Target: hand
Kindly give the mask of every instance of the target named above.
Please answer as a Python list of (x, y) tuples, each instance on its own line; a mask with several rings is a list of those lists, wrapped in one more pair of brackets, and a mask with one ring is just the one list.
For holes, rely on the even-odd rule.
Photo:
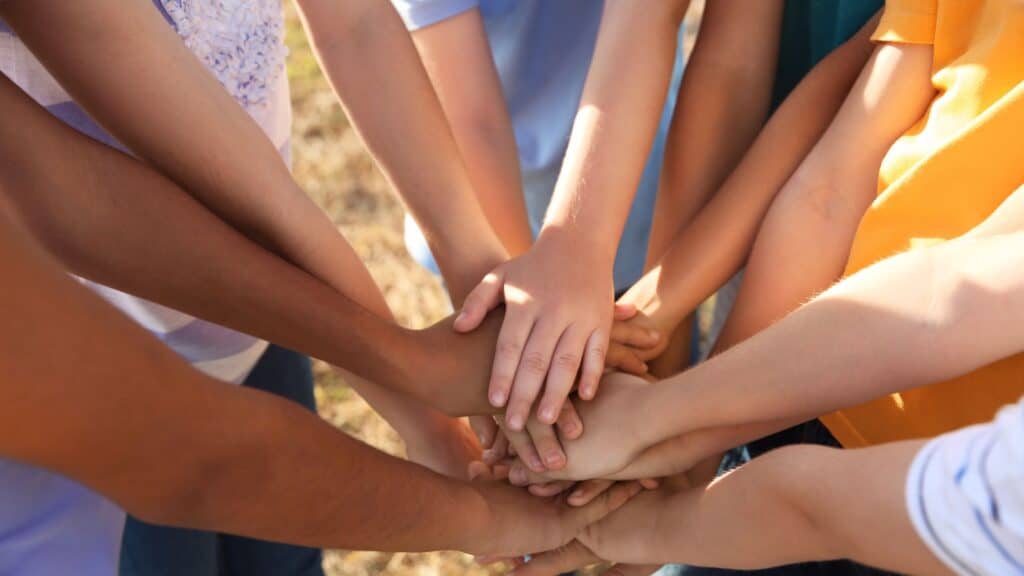
[(606, 369), (615, 369), (640, 376), (647, 374), (648, 368), (646, 361), (655, 358), (667, 348), (668, 338), (663, 338), (658, 328), (649, 317), (639, 312), (633, 304), (616, 302), (608, 351), (605, 362)]
[(492, 483), (473, 483), (483, 510), (479, 525), (466, 527), (470, 538), (463, 551), (482, 556), (497, 557), (514, 557), (557, 548), (570, 542), (585, 528), (613, 512), (639, 493), (642, 488), (638, 483), (623, 483), (604, 493), (584, 507), (570, 507), (562, 499), (543, 499), (534, 497), (523, 490), (505, 485)]
[(644, 436), (644, 426), (642, 410), (650, 385), (638, 377), (620, 373), (610, 373), (602, 380), (602, 395), (594, 401), (578, 404), (577, 409), (587, 433), (574, 440), (562, 438), (562, 445), (567, 457), (567, 465), (561, 469), (538, 473), (527, 468), (521, 460), (515, 461), (510, 472), (510, 480), (518, 486), (555, 480), (583, 480), (595, 478), (606, 478), (625, 468), (648, 447), (649, 440)]
[(454, 326), (460, 333), (477, 329), (487, 312), (505, 302), (506, 314), (494, 353), (487, 396), (494, 407), (507, 407), (506, 422), (511, 430), (523, 431), (534, 403), (543, 388), (537, 414), (539, 421), (549, 425), (555, 423), (579, 373), (579, 396), (584, 399), (593, 399), (604, 367), (611, 326), (614, 295), (612, 263), (602, 256), (575, 249), (568, 239), (543, 235), (527, 253), (495, 268), (467, 297)]
[(639, 376), (647, 375), (648, 370), (648, 361), (655, 359), (665, 351), (670, 340), (671, 330), (664, 332), (666, 336), (662, 338), (664, 327), (657, 326), (652, 318), (632, 307), (619, 304), (616, 309), (631, 309), (635, 312), (628, 317), (621, 319), (617, 317), (613, 323), (606, 362), (606, 368), (618, 370)]
[(486, 391), (498, 333), (502, 324), (503, 310), (499, 309), (487, 315), (476, 330), (468, 334), (456, 333), (452, 328), (454, 317), (449, 317), (428, 328), (413, 332), (415, 347), (411, 349), (402, 364), (407, 378), (416, 383), (416, 396), (426, 403), (451, 416), (465, 416), (489, 414), (499, 412), (487, 400)]

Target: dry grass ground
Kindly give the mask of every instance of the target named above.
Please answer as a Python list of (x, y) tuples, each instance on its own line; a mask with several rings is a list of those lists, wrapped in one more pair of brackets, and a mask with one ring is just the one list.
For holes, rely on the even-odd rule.
[[(294, 110), (293, 144), (295, 176), (299, 183), (330, 216), (354, 247), (376, 280), (399, 322), (410, 327), (427, 326), (448, 313), (447, 299), (436, 279), (413, 262), (406, 253), (402, 238), (403, 208), (363, 147), (321, 74), (306, 42), (292, 5), (287, 5), (287, 40), (290, 51), (288, 66)], [(500, 573), (476, 566), (469, 557), (459, 553), (395, 554), (335, 550), (325, 554), (325, 568), (329, 576), (412, 575), (418, 576), (459, 575), (475, 576)], [(321, 416), (343, 430), (387, 452), (401, 455), (403, 448), (397, 434), (355, 394), (325, 365), (318, 363), (316, 394)], [(695, 2), (689, 18), (691, 44), (703, 2)]]

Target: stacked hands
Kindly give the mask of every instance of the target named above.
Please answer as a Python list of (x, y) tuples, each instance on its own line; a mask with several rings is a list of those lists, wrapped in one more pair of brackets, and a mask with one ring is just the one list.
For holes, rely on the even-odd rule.
[[(468, 296), (458, 316), (427, 330), (437, 353), (429, 361), (448, 375), (424, 393), (449, 415), (467, 416), (479, 442), (478, 456), (468, 467), (468, 476), (473, 481), (502, 482), (525, 488), (546, 506), (561, 510), (561, 530), (545, 539), (536, 534), (522, 535), (537, 547), (524, 549), (521, 542), (489, 545), (481, 549), (480, 562), (510, 561), (518, 574), (554, 574), (599, 561), (628, 562), (644, 557), (651, 522), (661, 501), (690, 483), (683, 473), (662, 482), (654, 479), (678, 472), (681, 460), (658, 457), (671, 448), (671, 440), (662, 443), (639, 425), (635, 415), (644, 413), (645, 393), (654, 386), (646, 364), (664, 351), (672, 325), (659, 326), (654, 317), (637, 309), (652, 302), (636, 289), (615, 304), (610, 281), (606, 293), (595, 289), (601, 282), (578, 286), (557, 286), (559, 294), (576, 294), (549, 313), (532, 294), (546, 293), (545, 279), (567, 280), (565, 273), (535, 274), (520, 282), (517, 259), (496, 269)], [(650, 574), (657, 566), (624, 565), (615, 567), (621, 574)], [(606, 314), (594, 314), (575, 307), (604, 300)], [(536, 530), (536, 518), (521, 517), (523, 526)], [(518, 556), (525, 553), (535, 555), (528, 564)], [(486, 395), (479, 384), (487, 381)]]

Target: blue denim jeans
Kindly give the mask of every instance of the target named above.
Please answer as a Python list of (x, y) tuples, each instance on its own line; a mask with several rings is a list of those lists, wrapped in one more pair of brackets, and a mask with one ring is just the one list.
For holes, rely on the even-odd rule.
[[(124, 529), (119, 572), (123, 576), (324, 576), (321, 550), (282, 544), (229, 535), (159, 526), (142, 522), (129, 516)], [(315, 410), (312, 368), (308, 358), (292, 351), (270, 345), (243, 385), (269, 392), (296, 402), (311, 410)]]

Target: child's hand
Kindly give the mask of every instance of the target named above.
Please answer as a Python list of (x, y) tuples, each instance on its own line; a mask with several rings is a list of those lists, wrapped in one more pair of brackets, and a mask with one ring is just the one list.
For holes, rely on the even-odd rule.
[(498, 267), (467, 297), (454, 327), (461, 332), (475, 330), (488, 312), (504, 301), (506, 313), (494, 352), (488, 397), (494, 407), (507, 407), (506, 421), (510, 430), (523, 431), (536, 399), (541, 396), (537, 412), (538, 419), (545, 424), (554, 424), (579, 374), (579, 394), (582, 399), (594, 398), (604, 367), (611, 327), (614, 298), (611, 263), (608, 259), (577, 248), (564, 238), (542, 236), (527, 253)]
[(610, 373), (603, 379), (601, 396), (593, 401), (577, 404), (577, 409), (587, 433), (572, 441), (563, 437), (561, 443), (567, 457), (567, 465), (559, 469), (538, 473), (525, 465), (521, 459), (513, 463), (509, 479), (518, 486), (555, 480), (583, 480), (608, 477), (627, 467), (634, 459), (648, 447), (644, 432), (645, 425), (641, 410), (649, 384), (640, 378), (622, 373)]
[(645, 375), (648, 370), (647, 361), (655, 358), (665, 351), (669, 339), (663, 336), (651, 318), (641, 312), (632, 304), (616, 303), (610, 341), (605, 363), (606, 368), (618, 370), (640, 376)]

